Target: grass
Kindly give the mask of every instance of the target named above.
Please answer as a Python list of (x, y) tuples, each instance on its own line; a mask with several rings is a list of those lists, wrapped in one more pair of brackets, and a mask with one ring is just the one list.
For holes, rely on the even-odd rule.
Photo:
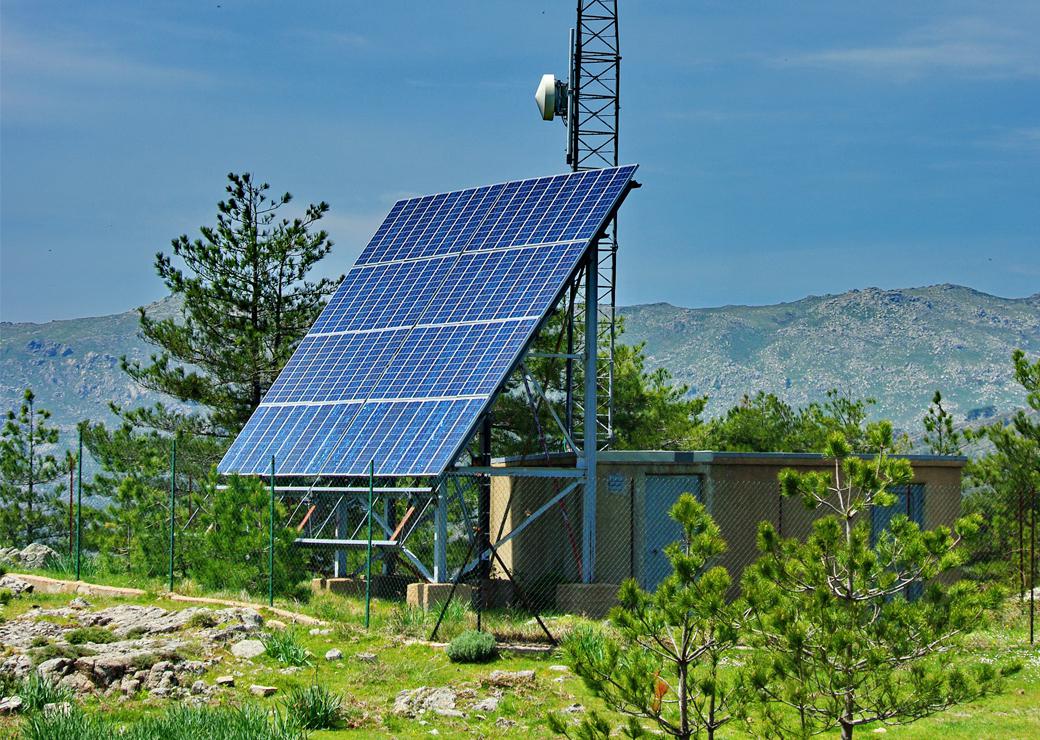
[(17, 688), (17, 692), (23, 702), (23, 711), (29, 714), (42, 711), (47, 704), (64, 702), (72, 700), (72, 692), (64, 687), (57, 687), (48, 680), (31, 671), (21, 682)]
[(108, 740), (114, 736), (127, 740), (198, 740), (202, 738), (209, 740), (303, 740), (306, 736), (303, 730), (279, 715), (273, 715), (258, 706), (232, 707), (208, 707), (192, 708), (175, 705), (160, 714), (146, 717), (125, 725), (102, 714), (90, 714), (78, 709), (66, 715), (54, 714), (33, 716), (22, 726), (22, 740)]
[[(280, 600), (278, 605), (327, 620), (331, 633), (311, 635), (305, 630), (276, 632), (310, 655), (312, 670), (283, 675), (276, 657), (241, 666), (236, 688), (218, 691), (215, 701), (223, 705), (253, 707), (244, 711), (261, 714), (269, 725), (258, 738), (293, 740), (301, 735), (276, 735), (275, 712), (284, 731), (292, 720), (286, 704), (292, 693), (318, 683), (332, 695), (343, 697), (341, 722), (335, 728), (307, 731), (311, 740), (340, 740), (348, 738), (428, 738), (435, 728), (441, 737), (473, 736), (533, 739), (552, 737), (544, 716), (574, 704), (602, 711), (602, 706), (573, 673), (557, 673), (548, 667), (564, 661), (558, 653), (526, 654), (504, 650), (494, 665), (451, 663), (444, 650), (423, 644), (437, 616), (384, 600), (373, 600), (371, 630), (362, 628), (363, 599), (335, 594), (320, 594), (303, 603)], [(1017, 657), (1024, 669), (1009, 679), (1007, 691), (904, 727), (889, 727), (886, 737), (917, 740), (936, 737), (953, 740), (999, 735), (1010, 738), (1040, 737), (1040, 646), (1029, 649), (1023, 610), (1011, 602), (989, 628), (970, 637), (973, 653), (1000, 662)], [(471, 699), (460, 698), (458, 707), (468, 715), (462, 719), (428, 714), (420, 718), (396, 717), (391, 710), (398, 691), (425, 686), (452, 686), (463, 696), (474, 691), (480, 699), (488, 694), (482, 685), (491, 669), (537, 671), (533, 686), (507, 690), (494, 713), (476, 713), (469, 709)], [(171, 704), (149, 700), (119, 701), (119, 696), (98, 696), (85, 701), (88, 720), (102, 724), (105, 738), (120, 737), (118, 728), (144, 726), (165, 734), (128, 736), (133, 740), (149, 737), (177, 740), (184, 737), (159, 722), (167, 713)], [(541, 630), (527, 614), (496, 610), (483, 615), (484, 625), (499, 635), (536, 636)], [(52, 608), (67, 604), (72, 594), (31, 594), (4, 608), (9, 619), (37, 605)], [(183, 609), (192, 605), (145, 596), (124, 598), (90, 597), (94, 609), (125, 603), (156, 604), (168, 609)], [(461, 605), (450, 607), (444, 622), (457, 634), (475, 625), (475, 614)], [(555, 634), (589, 623), (579, 618), (556, 616), (545, 618)], [(248, 692), (252, 683), (276, 686), (279, 691), (273, 699), (259, 700)], [(201, 678), (212, 684), (216, 676), (229, 672), (226, 657)], [(333, 647), (343, 651), (344, 660), (328, 662), (317, 658)], [(25, 737), (82, 738), (102, 737), (51, 732)], [(734, 725), (718, 735), (722, 738), (747, 737)], [(0, 737), (4, 737), (5, 721), (30, 725), (30, 717), (19, 720), (0, 720)], [(501, 728), (494, 723), (502, 717), (517, 724)], [(872, 725), (855, 733), (862, 738), (871, 736)], [(375, 654), (374, 662), (356, 657), (360, 653)], [(212, 735), (220, 740), (238, 740), (236, 735)]]
[(335, 729), (341, 725), (344, 717), (342, 696), (315, 682), (305, 687), (293, 687), (284, 701), (285, 710), (289, 719), (302, 729), (309, 730)]
[(311, 664), (311, 654), (300, 642), (296, 631), (291, 629), (286, 629), (278, 631), (268, 632), (260, 637), (265, 647), (267, 656), (279, 662), (291, 666), (303, 667)]

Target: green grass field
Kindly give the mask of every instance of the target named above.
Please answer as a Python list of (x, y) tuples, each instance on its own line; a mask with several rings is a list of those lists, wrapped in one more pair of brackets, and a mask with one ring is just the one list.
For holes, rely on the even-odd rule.
[[(434, 616), (382, 601), (374, 602), (370, 630), (362, 627), (363, 604), (358, 599), (324, 594), (303, 603), (285, 602), (276, 604), (325, 620), (332, 631), (326, 635), (311, 635), (305, 627), (294, 629), (299, 642), (313, 654), (310, 667), (283, 674), (284, 665), (265, 655), (250, 663), (241, 663), (222, 650), (222, 661), (201, 678), (209, 682), (233, 669), (242, 671), (235, 688), (219, 692), (212, 702), (220, 705), (249, 704), (280, 708), (288, 691), (317, 681), (343, 696), (345, 711), (343, 728), (311, 732), (311, 738), (368, 737), (423, 738), (436, 734), (442, 736), (538, 738), (550, 736), (545, 714), (578, 704), (586, 708), (603, 708), (572, 673), (549, 669), (562, 661), (552, 650), (541, 654), (505, 652), (496, 661), (482, 665), (461, 665), (450, 663), (443, 649), (423, 643)], [(1029, 648), (1024, 610), (1012, 600), (990, 628), (971, 636), (971, 648), (979, 655), (999, 662), (1016, 657), (1024, 668), (1010, 679), (1004, 693), (903, 727), (888, 727), (885, 735), (903, 738), (1040, 738), (1040, 646)], [(406, 688), (451, 686), (463, 696), (487, 697), (484, 681), (492, 670), (535, 670), (535, 684), (506, 690), (498, 707), (494, 712), (474, 712), (467, 709), (470, 699), (459, 700), (466, 717), (447, 717), (428, 713), (421, 718), (396, 717), (391, 710), (397, 693)], [(85, 710), (119, 723), (131, 723), (145, 716), (163, 712), (172, 702), (143, 694), (129, 701), (115, 696), (92, 697), (84, 702)], [(9, 620), (36, 606), (47, 608), (65, 605), (73, 596), (36, 594), (13, 600), (1, 613)], [(94, 609), (121, 603), (155, 604), (167, 609), (182, 609), (191, 605), (151, 595), (127, 599), (89, 597)], [(537, 627), (525, 618), (497, 615), (491, 618), (520, 636), (537, 634)], [(474, 615), (454, 608), (445, 624), (447, 637), (463, 631)], [(276, 696), (259, 700), (248, 692), (252, 682), (279, 687)], [(19, 719), (0, 719), (0, 736), (17, 736)], [(328, 662), (323, 656), (331, 648), (342, 650), (343, 660)], [(573, 618), (555, 618), (554, 627), (562, 631), (577, 621)], [(723, 737), (744, 737), (741, 728), (733, 725)], [(376, 654), (374, 663), (357, 659), (359, 652)]]

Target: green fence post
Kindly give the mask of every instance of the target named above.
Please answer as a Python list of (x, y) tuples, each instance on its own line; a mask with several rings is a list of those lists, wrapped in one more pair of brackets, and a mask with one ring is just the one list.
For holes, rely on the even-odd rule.
[(274, 593), (274, 560), (275, 538), (275, 456), (271, 455), (270, 492), (269, 533), (269, 605), (273, 607)]
[(83, 439), (82, 428), (80, 428), (78, 438), (77, 475), (76, 531), (76, 540), (75, 564), (76, 580), (79, 581), (81, 577), (81, 554), (82, 548), (81, 544), (82, 526), (82, 472), (83, 450)]
[(367, 630), (369, 628), (370, 618), (371, 584), (372, 572), (372, 520), (374, 481), (374, 460), (370, 460), (368, 501), (367, 520), (367, 548), (366, 571), (365, 608), (365, 614), (364, 625)]
[(171, 444), (170, 463), (170, 525), (169, 564), (169, 590), (172, 594), (174, 590), (174, 567), (175, 545), (175, 516), (176, 468), (176, 437), (174, 437)]

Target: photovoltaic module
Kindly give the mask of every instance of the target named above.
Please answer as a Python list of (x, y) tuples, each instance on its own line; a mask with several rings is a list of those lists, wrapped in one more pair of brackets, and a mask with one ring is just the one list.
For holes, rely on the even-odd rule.
[(220, 473), (267, 474), (273, 454), (278, 475), (365, 475), (371, 459), (379, 476), (438, 475), (452, 463), (500, 386), (504, 383), (590, 247), (625, 195), (636, 166), (624, 166), (513, 182), (399, 201), (395, 204), (218, 466)]

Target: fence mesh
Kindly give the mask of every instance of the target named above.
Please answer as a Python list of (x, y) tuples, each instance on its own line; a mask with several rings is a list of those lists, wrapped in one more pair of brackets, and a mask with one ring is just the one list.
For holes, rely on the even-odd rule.
[[(690, 493), (705, 505), (717, 523), (728, 548), (717, 560), (732, 576), (731, 596), (739, 595), (741, 573), (759, 557), (756, 538), (760, 522), (769, 522), (782, 536), (804, 538), (823, 511), (810, 511), (796, 498), (781, 498), (776, 469), (704, 466), (677, 473), (674, 465), (603, 466), (598, 478), (595, 516), (585, 517), (583, 481), (570, 471), (541, 470), (537, 475), (449, 475), (437, 483), (426, 480), (375, 480), (370, 495), (368, 479), (327, 481), (279, 479), (273, 493), (269, 478), (204, 480), (161, 459), (141, 478), (123, 480), (115, 489), (117, 498), (99, 505), (87, 481), (83, 516), (70, 516), (69, 540), (55, 539), (59, 555), (48, 566), (66, 576), (190, 592), (223, 592), (255, 599), (304, 599), (323, 591), (354, 601), (345, 612), (359, 617), (366, 594), (415, 636), (446, 640), (466, 628), (480, 627), (507, 641), (551, 641), (564, 636), (579, 614), (600, 619), (615, 602), (618, 585), (630, 578), (652, 591), (671, 571), (664, 549), (681, 535), (668, 513), (680, 495)], [(865, 513), (874, 532), (882, 530), (898, 512), (926, 527), (951, 526), (963, 512), (959, 471), (951, 467), (899, 490), (894, 506)], [(1032, 507), (1023, 505), (1023, 522), (1000, 525), (1024, 535), (1012, 538), (1013, 551), (995, 553), (983, 564), (1028, 593), (1036, 577), (1035, 550), (1028, 551)]]

